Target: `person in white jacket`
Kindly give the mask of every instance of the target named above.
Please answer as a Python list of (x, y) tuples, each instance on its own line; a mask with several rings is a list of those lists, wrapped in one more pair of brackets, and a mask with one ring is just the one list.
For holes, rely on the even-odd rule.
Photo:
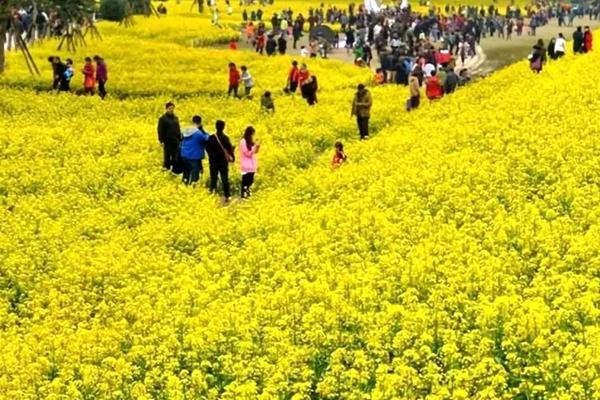
[(246, 66), (242, 66), (241, 69), (241, 80), (244, 86), (245, 94), (246, 97), (250, 97), (251, 91), (254, 86), (254, 81)]
[(566, 49), (566, 41), (562, 33), (559, 33), (557, 38), (555, 42), (554, 49), (555, 56), (557, 59), (562, 57), (565, 55)]

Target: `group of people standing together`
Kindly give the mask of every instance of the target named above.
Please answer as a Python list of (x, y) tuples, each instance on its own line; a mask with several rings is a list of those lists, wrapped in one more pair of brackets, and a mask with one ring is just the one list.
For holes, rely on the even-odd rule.
[[(317, 96), (318, 86), (317, 77), (309, 72), (307, 65), (303, 62), (300, 66), (297, 61), (292, 61), (292, 65), (287, 77), (286, 86), (284, 90), (286, 94), (295, 94), (298, 90), (309, 105), (313, 105), (317, 103)], [(229, 63), (228, 68), (228, 96), (251, 99), (252, 90), (255, 86), (255, 81), (250, 72), (247, 66), (241, 66), (239, 71), (235, 63)], [(270, 91), (265, 91), (261, 98), (261, 108), (267, 111), (275, 112), (275, 105)], [(244, 89), (243, 96), (239, 93), (241, 85)]]
[[(163, 148), (163, 168), (174, 173), (183, 175), (183, 182), (187, 185), (196, 185), (200, 180), (203, 170), (202, 162), (207, 153), (209, 161), (210, 185), (210, 192), (215, 194), (220, 177), (225, 204), (230, 201), (231, 195), (229, 176), (229, 165), (235, 161), (235, 148), (232, 144), (229, 136), (225, 133), (226, 123), (221, 120), (216, 121), (214, 134), (207, 133), (203, 126), (201, 117), (197, 115), (192, 118), (192, 127), (187, 129), (182, 132), (178, 118), (175, 114), (175, 104), (170, 102), (165, 105), (166, 111), (158, 120), (158, 139)], [(254, 141), (255, 129), (251, 126), (247, 126), (239, 144), (239, 160), (241, 175), (241, 198), (248, 198), (251, 194), (251, 189), (257, 169), (257, 154), (260, 149), (260, 145)]]
[[(106, 89), (106, 83), (108, 79), (108, 71), (106, 63), (102, 57), (97, 55), (92, 58), (86, 57), (84, 61), (84, 65), (81, 71), (83, 78), (83, 85), (84, 93), (88, 95), (94, 95), (97, 87), (99, 96), (104, 99), (107, 94)], [(52, 86), (54, 90), (61, 92), (71, 92), (71, 81), (75, 74), (75, 70), (73, 60), (69, 58), (64, 62), (57, 56), (50, 56), (47, 61), (51, 63), (53, 74), (53, 82)]]
[[(567, 48), (567, 43), (563, 34), (559, 33), (557, 38), (552, 38), (546, 48), (542, 39), (539, 39), (533, 47), (531, 52), (528, 57), (531, 70), (536, 73), (540, 73), (548, 59), (556, 60), (561, 58), (566, 54)], [(583, 29), (578, 26), (572, 36), (573, 42), (573, 54), (581, 54), (591, 52), (593, 45), (593, 35), (588, 25)]]

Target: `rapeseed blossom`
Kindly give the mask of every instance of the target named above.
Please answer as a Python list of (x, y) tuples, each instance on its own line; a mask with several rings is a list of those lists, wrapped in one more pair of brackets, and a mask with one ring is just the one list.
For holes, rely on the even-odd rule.
[[(250, 399), (489, 399), (544, 398), (595, 399), (600, 391), (599, 322), (600, 286), (600, 168), (596, 133), (600, 80), (593, 77), (600, 55), (569, 56), (534, 77), (522, 62), (410, 114), (402, 112), (406, 93), (397, 87), (373, 88), (373, 140), (360, 144), (349, 112), (354, 86), (369, 79), (363, 71), (331, 62), (310, 62), (322, 85), (317, 106), (310, 108), (298, 97), (276, 96), (277, 114), (260, 114), (256, 103), (225, 98), (225, 57), (249, 64), (257, 81), (275, 92), (284, 80), (290, 58), (265, 59), (249, 54), (186, 47), (149, 38), (127, 39), (108, 32), (104, 41), (81, 51), (102, 52), (109, 64), (113, 96), (106, 99), (34, 92), (49, 78), (27, 78), (16, 69), (19, 59), (12, 54), (0, 97), (0, 217), (3, 223), (0, 233), (0, 398), (139, 399), (163, 398)], [(166, 100), (177, 98), (177, 112), (184, 123), (199, 112), (210, 130), (215, 119), (226, 119), (231, 137), (239, 138), (246, 125), (254, 125), (262, 145), (257, 187), (253, 200), (224, 208), (201, 188), (194, 190), (162, 172), (154, 124)], [(350, 161), (333, 173), (328, 166), (331, 145), (342, 137)], [(39, 60), (53, 51), (52, 44), (33, 50)], [(127, 69), (137, 59), (148, 60), (143, 71)]]

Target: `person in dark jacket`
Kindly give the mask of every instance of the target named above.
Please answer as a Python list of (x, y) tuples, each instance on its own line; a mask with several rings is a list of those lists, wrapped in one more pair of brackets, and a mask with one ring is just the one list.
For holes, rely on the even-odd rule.
[(97, 55), (92, 58), (96, 64), (96, 80), (98, 84), (98, 91), (101, 98), (104, 99), (107, 93), (105, 88), (106, 82), (108, 78), (108, 69), (106, 64), (103, 58)]
[(163, 168), (170, 171), (179, 157), (179, 148), (182, 137), (178, 117), (174, 114), (175, 106), (172, 102), (168, 102), (165, 107), (166, 111), (164, 115), (159, 118), (157, 132), (158, 130), (158, 138), (163, 147)]
[(293, 38), (293, 49), (297, 49), (297, 44), (300, 39), (302, 35), (302, 31), (300, 21), (296, 20), (294, 24), (292, 32)]
[(579, 26), (573, 34), (573, 49), (574, 53), (582, 53), (584, 50), (583, 45), (584, 47), (584, 34), (583, 34), (581, 26)]
[(49, 56), (47, 61), (51, 64), (53, 73), (53, 82), (52, 87), (54, 90), (58, 90), (61, 79), (67, 67), (61, 62), (59, 57), (55, 56)]
[(268, 56), (272, 56), (276, 54), (277, 44), (276, 40), (274, 39), (273, 35), (269, 35), (266, 44), (265, 49)]
[(284, 55), (285, 55), (287, 47), (287, 41), (285, 38), (284, 34), (282, 33), (279, 37), (277, 42), (278, 46), (278, 50), (279, 54)]
[(209, 135), (204, 130), (202, 126), (202, 120), (200, 116), (196, 115), (192, 119), (194, 126), (184, 132), (181, 144), (181, 158), (184, 164), (183, 177), (183, 182), (187, 185), (194, 184), (198, 182), (203, 171), (202, 162), (205, 154), (205, 146), (209, 139)]
[(536, 73), (540, 73), (543, 69), (543, 65), (546, 61), (546, 50), (542, 39), (539, 39), (537, 43), (533, 47), (531, 55), (529, 56), (530, 60), (530, 67), (532, 71)]
[(220, 174), (223, 189), (224, 201), (226, 204), (230, 198), (230, 189), (228, 173), (229, 171), (229, 164), (235, 160), (234, 155), (234, 149), (228, 136), (224, 133), (225, 125), (225, 121), (219, 120), (216, 123), (216, 133), (211, 135), (206, 145), (206, 150), (209, 157), (210, 183), (210, 189), (211, 193), (216, 192), (218, 178)]
[(458, 76), (454, 70), (454, 68), (450, 67), (449, 69), (448, 67), (446, 78), (444, 84), (444, 93), (448, 94), (453, 93), (458, 85), (459, 81), (459, 77)]

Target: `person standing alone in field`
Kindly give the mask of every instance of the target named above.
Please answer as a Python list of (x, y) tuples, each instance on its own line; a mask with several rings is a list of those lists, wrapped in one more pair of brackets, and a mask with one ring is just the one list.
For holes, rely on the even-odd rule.
[(250, 197), (251, 193), (250, 189), (254, 181), (255, 174), (257, 170), (257, 162), (256, 155), (259, 151), (260, 145), (254, 142), (254, 136), (255, 130), (252, 126), (246, 127), (246, 129), (240, 143), (240, 167), (242, 176), (241, 183), (241, 198), (245, 198)]
[(370, 93), (363, 84), (358, 84), (357, 91), (353, 100), (351, 115), (357, 117), (357, 123), (361, 140), (369, 139), (369, 124), (370, 112), (372, 105), (372, 97)]
[(181, 133), (179, 121), (176, 115), (174, 114), (175, 106), (171, 101), (166, 104), (166, 111), (164, 115), (159, 118), (157, 132), (158, 130), (158, 138), (163, 147), (163, 168), (166, 170), (171, 170), (179, 157), (179, 148), (181, 140)]
[(195, 126), (185, 131), (181, 144), (181, 157), (184, 165), (183, 172), (183, 182), (187, 185), (194, 184), (198, 182), (203, 171), (202, 162), (205, 154), (205, 146), (209, 139), (209, 135), (205, 133), (202, 124), (202, 120), (200, 116), (197, 115), (192, 118), (193, 125)]
[(239, 98), (238, 91), (239, 85), (241, 78), (240, 72), (237, 69), (236, 65), (233, 63), (229, 63), (229, 82), (228, 95), (231, 96), (232, 94), (237, 98)]
[(337, 168), (341, 166), (347, 159), (342, 142), (338, 141), (335, 144), (334, 148), (335, 150), (334, 155), (331, 162), (332, 168)]
[(103, 58), (97, 55), (93, 58), (96, 64), (96, 79), (98, 86), (98, 91), (99, 95), (103, 100), (107, 94), (105, 86), (108, 78), (108, 72), (106, 64)]
[(228, 203), (230, 198), (229, 169), (229, 163), (234, 162), (234, 149), (228, 136), (224, 133), (225, 125), (225, 121), (219, 120), (216, 123), (216, 133), (210, 136), (206, 146), (206, 150), (209, 156), (210, 184), (210, 189), (211, 193), (215, 193), (217, 188), (217, 181), (220, 174), (223, 189), (224, 199), (224, 203)]

